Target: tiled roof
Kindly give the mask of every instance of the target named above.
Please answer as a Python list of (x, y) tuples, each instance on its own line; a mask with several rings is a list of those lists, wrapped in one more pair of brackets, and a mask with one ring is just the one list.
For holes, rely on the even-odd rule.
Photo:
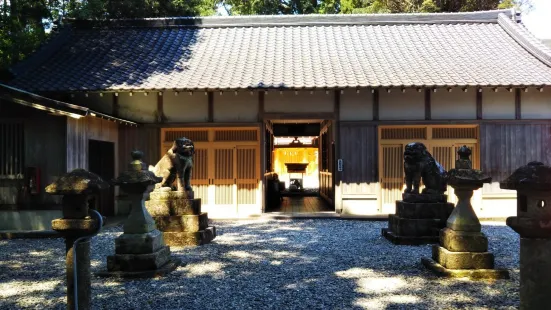
[(482, 86), (551, 86), (551, 50), (531, 35), (509, 10), (472, 13), (349, 15), (260, 16), (155, 19), (115, 21), (107, 27), (98, 28), (90, 23), (74, 23), (72, 27), (61, 32), (43, 50), (14, 68), (15, 78), (10, 84), (32, 91), (159, 90), (205, 90), (259, 88), (308, 88)]

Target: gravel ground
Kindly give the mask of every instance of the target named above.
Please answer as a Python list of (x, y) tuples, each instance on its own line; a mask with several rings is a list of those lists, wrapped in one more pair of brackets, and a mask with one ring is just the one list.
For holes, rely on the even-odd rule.
[[(489, 237), (490, 251), (496, 255), (496, 268), (507, 268), (511, 270), (512, 280), (476, 281), (437, 278), (420, 264), (421, 257), (430, 256), (430, 246), (394, 246), (380, 236), (380, 229), (387, 226), (386, 222), (327, 220), (273, 220), (262, 219), (246, 221), (213, 221), (219, 234), (213, 243), (199, 247), (171, 248), (173, 254), (182, 260), (183, 265), (166, 277), (155, 279), (120, 281), (92, 277), (93, 309), (409, 309), (517, 309), (519, 304), (519, 237), (509, 227), (500, 225), (483, 225), (483, 231)], [(65, 309), (64, 248), (62, 239), (28, 239), (24, 240), (0, 240), (0, 309)], [(105, 269), (106, 255), (114, 253), (114, 240), (122, 231), (122, 227), (114, 227), (105, 230), (92, 240), (92, 270), (97, 271)]]

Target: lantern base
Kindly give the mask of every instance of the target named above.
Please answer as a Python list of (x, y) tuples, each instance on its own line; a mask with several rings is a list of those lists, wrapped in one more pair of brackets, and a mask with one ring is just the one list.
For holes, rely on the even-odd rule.
[(437, 275), (443, 277), (464, 278), (468, 278), (472, 280), (495, 279), (510, 279), (509, 271), (505, 269), (450, 269), (443, 266), (437, 262), (430, 258), (422, 258), (421, 261), (425, 267), (433, 272)]

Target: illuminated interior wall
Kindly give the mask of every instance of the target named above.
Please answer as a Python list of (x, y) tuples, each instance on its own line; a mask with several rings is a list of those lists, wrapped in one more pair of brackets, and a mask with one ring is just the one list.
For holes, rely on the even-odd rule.
[(298, 148), (278, 148), (274, 149), (273, 159), (273, 171), (279, 175), (279, 180), (285, 182), (287, 189), (289, 185), (290, 178), (300, 178), (300, 174), (294, 173), (289, 174), (284, 163), (309, 163), (303, 176), (303, 188), (319, 188), (318, 161), (318, 148)]

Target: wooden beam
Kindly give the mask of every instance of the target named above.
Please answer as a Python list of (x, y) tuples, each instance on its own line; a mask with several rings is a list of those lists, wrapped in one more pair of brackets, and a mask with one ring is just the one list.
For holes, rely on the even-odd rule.
[(263, 91), (259, 91), (258, 94), (258, 121), (263, 123), (265, 111), (265, 92)]
[(373, 102), (373, 120), (375, 121), (379, 120), (379, 91), (378, 89), (374, 89), (372, 96)]
[(425, 120), (431, 120), (431, 89), (425, 89), (424, 104), (425, 102)]
[(112, 113), (114, 117), (118, 117), (120, 112), (119, 113), (120, 109), (118, 98), (120, 98), (114, 94), (116, 93), (113, 93), (112, 96), (113, 104), (112, 109)]
[(336, 119), (336, 114), (333, 112), (301, 112), (289, 113), (273, 112), (264, 113), (264, 120), (306, 120), (310, 119), (310, 120), (314, 119), (325, 120), (332, 120)]
[(480, 119), (479, 120), (483, 118), (482, 111), (482, 99), (483, 101), (482, 93), (481, 89), (477, 89), (476, 92), (476, 119)]
[(516, 120), (520, 120), (521, 118), (521, 89), (517, 88), (515, 90), (515, 118)]
[(212, 91), (208, 92), (208, 122), (214, 122), (214, 96)]

